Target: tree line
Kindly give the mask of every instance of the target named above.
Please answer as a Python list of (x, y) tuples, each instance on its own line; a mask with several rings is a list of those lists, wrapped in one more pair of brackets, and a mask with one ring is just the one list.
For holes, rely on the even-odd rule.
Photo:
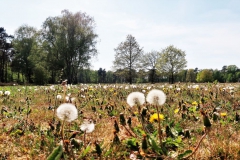
[(235, 65), (223, 66), (221, 70), (214, 69), (203, 69), (199, 70), (198, 68), (192, 69), (186, 69), (187, 63), (185, 57), (186, 55), (184, 51), (172, 45), (165, 48), (160, 51), (153, 51), (145, 53), (136, 40), (132, 35), (128, 35), (125, 41), (120, 43), (116, 49), (115, 47), (115, 58), (114, 62), (115, 74), (120, 76), (124, 82), (134, 83), (138, 82), (142, 83), (151, 82), (149, 83), (166, 82), (172, 83), (177, 82), (213, 82), (215, 81), (223, 83), (228, 82), (240, 82), (240, 69)]
[(54, 84), (59, 83), (63, 80), (67, 79), (69, 83), (150, 83), (167, 82), (171, 83), (178, 82), (211, 82), (215, 81), (222, 82), (239, 82), (240, 78), (240, 69), (235, 65), (223, 66), (221, 70), (205, 69), (199, 70), (198, 68), (192, 69), (186, 69), (187, 64), (185, 51), (171, 45), (159, 51), (144, 52), (143, 47), (140, 46), (134, 36), (127, 35), (126, 40), (120, 43), (114, 50), (115, 54), (115, 58), (113, 62), (113, 70), (106, 71), (103, 67), (98, 70), (94, 70), (90, 69), (92, 58), (98, 55), (96, 47), (98, 35), (95, 31), (95, 23), (94, 19), (85, 13), (80, 12), (72, 13), (67, 10), (63, 10), (61, 16), (49, 17), (43, 22), (41, 29), (37, 30), (36, 28), (26, 25), (22, 25), (15, 31), (14, 36), (8, 35), (3, 27), (0, 28), (0, 82), (32, 83), (41, 85), (44, 84)]

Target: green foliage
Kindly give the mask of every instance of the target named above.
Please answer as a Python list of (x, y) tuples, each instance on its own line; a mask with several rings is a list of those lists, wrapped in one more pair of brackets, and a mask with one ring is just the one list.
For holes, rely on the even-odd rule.
[(157, 61), (160, 55), (160, 53), (156, 51), (153, 51), (149, 52), (145, 54), (141, 57), (140, 56), (141, 60), (141, 68), (144, 70), (148, 69), (148, 76), (149, 82), (154, 83), (156, 79), (157, 74), (156, 73), (156, 69)]
[(8, 67), (10, 63), (9, 63), (12, 59), (12, 58), (15, 53), (15, 52), (11, 49), (13, 46), (11, 42), (14, 37), (12, 36), (7, 34), (6, 31), (3, 27), (0, 27), (0, 81), (3, 82), (8, 82)]
[(153, 151), (159, 155), (165, 154), (164, 153), (161, 147), (159, 147), (159, 146), (156, 142), (156, 136), (155, 138), (150, 136), (148, 136), (149, 143)]
[(125, 69), (127, 70), (126, 75), (129, 75), (129, 79), (130, 85), (133, 81), (133, 71), (138, 68), (139, 68), (139, 64), (142, 56), (143, 54), (143, 50), (139, 45), (136, 40), (132, 35), (128, 35), (125, 41), (120, 43), (117, 48), (114, 49), (116, 53), (115, 55), (114, 66), (115, 69)]
[(197, 74), (194, 69), (188, 69), (187, 71), (186, 78), (186, 82), (195, 82), (196, 80), (196, 76)]
[(89, 144), (83, 151), (81, 157), (82, 158), (86, 156), (89, 151), (90, 151), (91, 147)]
[(177, 48), (172, 45), (171, 45), (164, 49), (163, 49), (158, 60), (157, 67), (158, 70), (163, 73), (167, 73), (170, 79), (171, 79), (171, 83), (175, 82), (174, 81), (174, 74), (175, 74), (182, 70), (186, 67), (187, 62), (185, 56), (186, 56), (185, 52)]
[(64, 78), (68, 79), (68, 83), (76, 83), (77, 81), (78, 69), (85, 67), (90, 67), (90, 59), (96, 55), (97, 51), (95, 47), (97, 42), (96, 41), (97, 35), (94, 31), (94, 19), (84, 13), (79, 12), (75, 13), (71, 13), (71, 12), (67, 10), (63, 10), (61, 16), (47, 18), (43, 24), (42, 32), (44, 47), (47, 52), (48, 56), (48, 64), (52, 71), (58, 70), (58, 71), (63, 69), (63, 74)]
[(41, 65), (37, 64), (34, 68), (33, 70), (34, 82), (36, 84), (42, 85), (47, 84), (50, 76), (49, 75), (48, 71)]
[(61, 157), (63, 153), (63, 149), (62, 145), (60, 145), (56, 147), (48, 157), (47, 160), (60, 160)]
[(196, 81), (199, 82), (213, 82), (214, 78), (213, 80), (213, 71), (208, 69), (204, 69), (202, 70), (197, 74), (197, 78)]
[(188, 155), (192, 153), (192, 150), (188, 150), (183, 153), (179, 155), (178, 154), (178, 159), (182, 159)]
[(27, 81), (31, 83), (32, 81), (32, 77), (33, 73), (34, 63), (29, 57), (37, 52), (38, 45), (37, 44), (37, 32), (36, 28), (26, 25), (21, 25), (15, 32), (15, 38), (13, 42), (15, 50), (19, 51), (18, 52), (13, 62), (14, 65), (13, 66), (14, 70), (18, 72), (23, 73), (27, 79)]

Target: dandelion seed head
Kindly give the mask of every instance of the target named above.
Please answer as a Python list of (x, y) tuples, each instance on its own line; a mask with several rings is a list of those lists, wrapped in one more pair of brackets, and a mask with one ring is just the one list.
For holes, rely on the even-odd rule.
[(54, 85), (53, 85), (49, 87), (51, 90), (55, 91), (55, 89)]
[(90, 133), (94, 131), (95, 128), (95, 124), (92, 122), (93, 121), (88, 119), (83, 122), (83, 123), (80, 127), (81, 130), (87, 133)]
[(151, 88), (151, 86), (149, 86), (148, 85), (147, 90), (150, 90)]
[(71, 89), (71, 85), (68, 84), (67, 87), (67, 89)]
[(75, 97), (71, 97), (71, 102), (73, 102), (77, 99)]
[(66, 96), (65, 99), (68, 103), (70, 99), (69, 96)]
[(62, 96), (61, 95), (57, 95), (56, 97), (58, 100), (62, 99)]
[(105, 89), (107, 89), (107, 86), (105, 85), (102, 87)]
[(197, 89), (199, 89), (199, 85), (193, 85), (192, 88)]
[(5, 90), (4, 95), (9, 96), (10, 95), (10, 91), (6, 91)]
[(61, 104), (57, 109), (57, 115), (59, 119), (68, 121), (69, 122), (73, 121), (74, 120), (78, 117), (78, 112), (76, 108), (73, 104), (69, 103), (63, 103), (65, 104)]
[(127, 103), (128, 103), (130, 107), (132, 107), (136, 104), (139, 103), (140, 105), (144, 104), (145, 100), (145, 97), (143, 93), (139, 92), (133, 92), (129, 94), (127, 98)]
[(166, 96), (164, 92), (162, 90), (154, 89), (152, 90), (148, 93), (148, 94), (146, 98), (147, 102), (149, 102), (151, 104), (163, 105), (164, 104), (166, 100)]

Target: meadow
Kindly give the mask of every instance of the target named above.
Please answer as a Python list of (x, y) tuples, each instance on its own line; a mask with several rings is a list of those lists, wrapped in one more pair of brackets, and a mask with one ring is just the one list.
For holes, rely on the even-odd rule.
[(71, 85), (62, 83), (58, 85), (40, 86), (23, 86), (17, 85), (0, 87), (0, 107), (1, 113), (0, 118), (0, 159), (131, 159), (133, 160), (142, 159), (240, 159), (240, 83), (212, 83), (196, 84), (192, 83), (160, 84), (136, 84), (132, 85), (126, 84), (87, 84)]

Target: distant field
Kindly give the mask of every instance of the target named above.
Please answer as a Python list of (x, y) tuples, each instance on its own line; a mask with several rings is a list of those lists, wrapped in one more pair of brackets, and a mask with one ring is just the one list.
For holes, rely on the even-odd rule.
[[(49, 159), (53, 158), (66, 159), (143, 159), (144, 157), (150, 159), (183, 159), (189, 156), (190, 159), (240, 159), (240, 83), (228, 84), (215, 84), (211, 83), (201, 84), (189, 84), (176, 84), (172, 85), (168, 84), (138, 84), (134, 85), (122, 84), (111, 84), (88, 85), (84, 84), (74, 85), (30, 86), (0, 86), (0, 107), (1, 111), (0, 118), (0, 159)], [(162, 90), (166, 95), (166, 101), (163, 105), (155, 104), (149, 104), (151, 102), (137, 103), (131, 107), (127, 101), (128, 95), (133, 92), (142, 92), (146, 98), (152, 89)], [(66, 119), (61, 119), (57, 113), (57, 108), (64, 103), (71, 103), (77, 108), (77, 119), (67, 121), (73, 111), (65, 112)], [(157, 114), (158, 110), (161, 116), (159, 124)], [(206, 121), (207, 117), (210, 121), (210, 126)], [(138, 99), (137, 95), (134, 100)]]

